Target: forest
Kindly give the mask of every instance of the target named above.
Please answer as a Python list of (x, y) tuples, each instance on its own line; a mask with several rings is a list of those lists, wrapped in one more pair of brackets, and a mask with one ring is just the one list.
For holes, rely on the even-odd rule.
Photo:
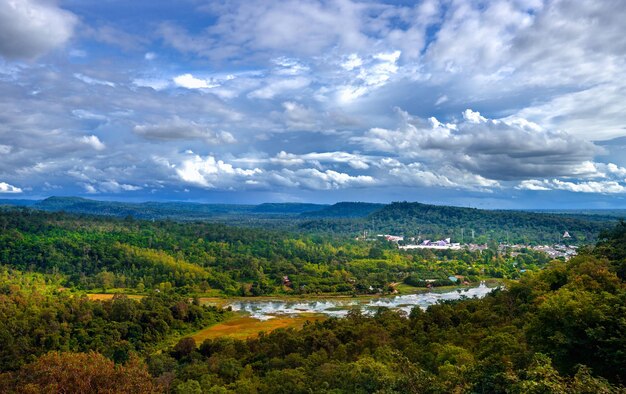
[[(568, 261), (554, 260), (530, 251), (514, 256), (495, 247), (480, 251), (401, 251), (386, 241), (363, 242), (350, 237), (226, 226), (222, 223), (150, 221), (17, 209), (0, 210), (0, 379), (0, 392), (15, 393), (65, 392), (132, 393), (598, 393), (625, 392), (626, 333), (626, 222), (599, 233), (597, 244), (579, 248), (579, 255)], [(381, 307), (371, 316), (355, 308), (344, 318), (316, 319), (300, 329), (279, 329), (243, 340), (220, 337), (197, 343), (190, 335), (198, 330), (229, 319), (235, 312), (199, 302), (202, 295), (251, 297), (270, 294), (283, 297), (297, 296), (307, 292), (355, 295), (377, 286), (376, 292), (392, 292), (398, 281), (416, 291), (426, 277), (444, 281), (454, 273), (475, 281), (497, 277), (502, 285), (484, 298), (441, 302), (424, 310), (416, 307), (408, 314)], [(87, 292), (116, 292), (111, 299), (92, 299)], [(290, 286), (281, 280), (288, 274)]]
[[(537, 269), (550, 261), (545, 255), (528, 250), (524, 253), (513, 255), (498, 249), (494, 242), (486, 251), (453, 250), (441, 251), (421, 250), (401, 251), (393, 244), (383, 240), (365, 242), (349, 236), (293, 233), (281, 230), (235, 227), (217, 223), (193, 222), (154, 221), (78, 215), (22, 209), (0, 210), (0, 258), (3, 264), (24, 271), (63, 275), (63, 286), (94, 291), (121, 289), (141, 294), (147, 291), (172, 289), (179, 294), (243, 296), (281, 294), (363, 294), (375, 292), (393, 292), (392, 283), (423, 284), (424, 279), (436, 279), (438, 285), (451, 285), (447, 278), (453, 275), (466, 276), (471, 283), (490, 278), (517, 279), (523, 271)], [(289, 286), (284, 284), (284, 277), (289, 277)]]
[(206, 204), (179, 202), (156, 202), (134, 203), (95, 200), (73, 197), (50, 197), (42, 201), (22, 200), (0, 200), (0, 206), (19, 207), (28, 207), (43, 211), (105, 216), (151, 220), (185, 222), (199, 221), (276, 230), (312, 235), (353, 236), (362, 232), (395, 234), (410, 237), (422, 236), (427, 239), (452, 237), (459, 242), (473, 242), (477, 243), (498, 242), (533, 244), (553, 243), (560, 240), (562, 234), (567, 230), (577, 244), (594, 242), (600, 231), (608, 229), (626, 215), (624, 210), (521, 211), (517, 210), (493, 210), (426, 204), (415, 202), (396, 202), (389, 204), (381, 204), (357, 202), (341, 202), (331, 205), (300, 203), (268, 203), (256, 205), (216, 204)]

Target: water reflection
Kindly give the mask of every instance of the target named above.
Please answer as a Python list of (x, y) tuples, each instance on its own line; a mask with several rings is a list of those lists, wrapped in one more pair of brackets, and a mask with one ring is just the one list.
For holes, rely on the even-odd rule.
[(342, 317), (347, 315), (350, 310), (356, 306), (360, 306), (363, 313), (372, 314), (380, 307), (385, 307), (395, 310), (399, 310), (409, 313), (413, 307), (418, 306), (423, 309), (440, 301), (447, 300), (457, 300), (463, 298), (481, 298), (493, 290), (482, 283), (477, 287), (460, 289), (443, 293), (431, 292), (427, 293), (364, 299), (338, 299), (285, 301), (279, 300), (255, 300), (235, 301), (229, 304), (233, 310), (247, 312), (251, 317), (261, 320), (268, 320), (277, 316), (294, 315), (305, 313), (323, 314), (332, 317)]

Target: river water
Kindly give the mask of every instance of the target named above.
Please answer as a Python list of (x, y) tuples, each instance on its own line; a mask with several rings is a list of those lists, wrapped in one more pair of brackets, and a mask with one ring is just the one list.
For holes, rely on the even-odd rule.
[(426, 293), (361, 299), (337, 298), (302, 300), (237, 300), (226, 305), (231, 306), (234, 311), (246, 312), (253, 318), (261, 320), (267, 320), (280, 316), (296, 316), (300, 314), (322, 314), (331, 317), (345, 317), (350, 310), (356, 307), (360, 307), (361, 311), (366, 314), (373, 314), (380, 307), (385, 307), (410, 313), (411, 309), (416, 306), (425, 309), (429, 306), (445, 300), (457, 300), (463, 298), (482, 298), (494, 289), (482, 283), (478, 287), (470, 288), (464, 288), (446, 292), (438, 292), (434, 291)]

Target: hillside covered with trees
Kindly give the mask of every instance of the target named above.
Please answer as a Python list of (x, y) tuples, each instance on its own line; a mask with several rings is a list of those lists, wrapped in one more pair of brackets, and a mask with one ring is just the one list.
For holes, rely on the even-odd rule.
[(596, 248), (587, 248), (569, 262), (554, 261), (544, 269), (526, 275), (482, 299), (450, 301), (421, 310), (415, 307), (409, 315), (382, 308), (372, 317), (355, 310), (345, 318), (333, 318), (306, 325), (302, 330), (282, 329), (244, 341), (228, 339), (210, 339), (198, 344), (191, 338), (182, 338), (173, 346), (156, 352), (154, 345), (174, 330), (183, 333), (198, 322), (217, 321), (224, 312), (165, 294), (148, 297), (139, 302), (122, 297), (109, 301), (93, 301), (64, 294), (51, 274), (26, 274), (3, 268), (3, 286), (0, 290), (0, 337), (5, 345), (0, 356), (0, 391), (10, 393), (73, 392), (274, 393), (476, 393), (605, 393), (624, 392), (626, 353), (626, 326), (623, 317), (626, 310), (626, 223), (602, 234)]
[(284, 231), (317, 234), (322, 233), (343, 236), (354, 236), (367, 231), (371, 234), (389, 233), (429, 239), (451, 237), (457, 241), (481, 243), (496, 242), (531, 244), (549, 244), (561, 241), (561, 237), (566, 230), (572, 237), (572, 242), (581, 244), (595, 242), (598, 232), (609, 228), (626, 215), (626, 211), (616, 210), (606, 211), (554, 211), (542, 212), (503, 210), (492, 210), (425, 204), (414, 202), (399, 202), (388, 204), (380, 204), (356, 202), (341, 202), (331, 205), (300, 203), (270, 203), (257, 205), (209, 204), (178, 202), (155, 202), (135, 203), (93, 200), (73, 197), (51, 197), (40, 201), (22, 200), (0, 200), (0, 205), (19, 206), (50, 212), (59, 212), (151, 220), (170, 220), (178, 222), (200, 221), (248, 227), (269, 228)]
[[(326, 293), (361, 294), (394, 291), (390, 284), (403, 281), (414, 286), (426, 279), (437, 279), (436, 284), (452, 284), (447, 278), (452, 275), (461, 275), (474, 282), (489, 278), (518, 278), (521, 272), (540, 268), (548, 261), (547, 256), (529, 251), (514, 256), (495, 247), (482, 251), (457, 250), (439, 251), (422, 250), (402, 251), (386, 240), (370, 241), (355, 240), (351, 237), (234, 227), (217, 223), (195, 222), (149, 221), (43, 212), (25, 209), (0, 210), (0, 262), (16, 270), (63, 276), (62, 286), (93, 291), (120, 289), (141, 294), (148, 291), (172, 289), (180, 294), (214, 294), (252, 296), (275, 294), (292, 295)], [(287, 286), (284, 282), (285, 277), (290, 278)]]

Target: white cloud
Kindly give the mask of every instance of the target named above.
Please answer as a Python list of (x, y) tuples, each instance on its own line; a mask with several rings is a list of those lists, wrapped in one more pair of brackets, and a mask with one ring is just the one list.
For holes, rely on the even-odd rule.
[(626, 193), (626, 187), (616, 181), (592, 181), (576, 182), (564, 181), (557, 179), (545, 180), (526, 180), (520, 183), (516, 188), (524, 190), (542, 191), (559, 190), (582, 193), (594, 193), (613, 194)]
[(22, 189), (18, 187), (9, 184), (5, 182), (0, 182), (0, 193), (22, 193)]
[(522, 190), (541, 191), (548, 191), (552, 189), (548, 187), (547, 182), (545, 183), (539, 180), (525, 180), (521, 182), (514, 188)]
[(78, 20), (75, 15), (56, 6), (53, 2), (32, 0), (0, 0), (0, 55), (10, 58), (35, 58), (67, 42), (73, 34), (73, 30)]
[(392, 153), (404, 158), (419, 158), (424, 162), (447, 164), (461, 170), (496, 180), (520, 180), (538, 176), (563, 176), (576, 175), (575, 169), (580, 168), (581, 164), (592, 159), (599, 150), (594, 144), (574, 137), (566, 133), (557, 131), (538, 129), (531, 123), (516, 119), (512, 121), (505, 119), (488, 119), (471, 110), (465, 110), (463, 122), (443, 124), (433, 117), (428, 120), (412, 117), (407, 112), (399, 111), (401, 126), (395, 130), (372, 128), (362, 136), (351, 138), (355, 142), (360, 144), (369, 151)]
[(288, 101), (282, 103), (284, 110), (284, 120), (288, 129), (297, 130), (319, 130), (318, 121), (319, 116), (310, 108), (308, 108), (296, 102)]
[(479, 112), (472, 111), (471, 109), (466, 109), (463, 113), (463, 117), (466, 121), (477, 124), (486, 122), (487, 120), (485, 117), (481, 116)]
[(113, 179), (108, 180), (99, 182), (81, 183), (86, 192), (90, 194), (107, 193), (118, 193), (125, 192), (142, 190), (142, 187), (134, 185), (121, 183)]
[(88, 120), (92, 120), (105, 121), (109, 119), (106, 116), (99, 114), (94, 113), (90, 111), (82, 109), (74, 109), (76, 110), (72, 110), (72, 115), (80, 119)]
[(135, 185), (119, 183), (115, 180), (109, 180), (98, 183), (98, 190), (105, 192), (111, 192), (116, 193), (124, 191), (135, 191), (140, 190), (143, 188)]
[(401, 55), (401, 51), (397, 50), (392, 52), (387, 52), (375, 53), (370, 57), (363, 59), (355, 55), (350, 57), (344, 62), (339, 65), (348, 72), (359, 72), (349, 77), (349, 81), (345, 84), (340, 86), (337, 91), (337, 102), (340, 104), (348, 104), (374, 90), (387, 84), (398, 71), (399, 67), (397, 63)]
[(80, 142), (87, 145), (96, 150), (100, 151), (105, 149), (106, 148), (105, 144), (100, 141), (98, 137), (94, 135), (89, 135), (91, 136), (84, 136), (80, 138), (79, 139), (79, 143)]
[(341, 63), (341, 67), (348, 71), (350, 71), (363, 65), (363, 61), (357, 54), (353, 53), (347, 57), (345, 61)]
[(157, 91), (164, 90), (170, 86), (170, 81), (168, 80), (156, 78), (136, 78), (131, 82), (135, 85), (139, 87), (148, 87), (153, 89)]
[(608, 172), (618, 177), (622, 178), (626, 178), (626, 168), (617, 166), (613, 163), (609, 163), (605, 165), (608, 171)]
[(250, 178), (263, 172), (260, 168), (248, 169), (236, 168), (231, 165), (221, 160), (216, 160), (212, 155), (205, 158), (195, 155), (194, 157), (184, 160), (179, 168), (175, 170), (180, 179), (186, 182), (207, 188), (232, 187), (236, 185), (236, 180), (242, 178)]
[(282, 151), (274, 157), (270, 159), (270, 163), (279, 164), (285, 166), (298, 166), (306, 163), (315, 164), (319, 166), (323, 163), (337, 163), (346, 164), (354, 169), (366, 170), (370, 167), (370, 161), (373, 159), (360, 155), (341, 151), (317, 153), (315, 152), (297, 155)]
[(152, 124), (144, 124), (134, 126), (133, 131), (138, 135), (150, 140), (169, 141), (188, 139), (200, 139), (209, 144), (228, 144), (235, 143), (236, 139), (231, 133), (224, 131), (213, 131), (210, 126), (183, 119), (177, 116)]
[(80, 73), (75, 73), (74, 76), (76, 78), (87, 84), (92, 85), (101, 85), (105, 86), (114, 87), (116, 86), (116, 84), (112, 82), (98, 79), (87, 76)]
[(626, 80), (617, 80), (610, 83), (600, 84), (587, 89), (562, 94), (518, 111), (517, 116), (530, 119), (547, 127), (564, 129), (580, 138), (599, 141), (618, 137), (626, 135), (624, 127), (626, 123), (626, 113), (623, 109), (626, 105)]
[(11, 146), (7, 145), (0, 144), (0, 154), (9, 154), (11, 152), (12, 148)]
[(264, 86), (251, 92), (247, 96), (250, 98), (267, 99), (271, 99), (286, 92), (301, 89), (307, 87), (311, 81), (305, 77), (293, 77), (295, 78), (281, 79), (272, 78), (266, 81)]
[(220, 84), (210, 79), (200, 79), (195, 77), (191, 74), (187, 73), (174, 77), (173, 80), (176, 85), (188, 89), (205, 89), (214, 88), (220, 86)]
[(276, 74), (281, 75), (298, 75), (303, 74), (309, 71), (310, 69), (309, 67), (303, 64), (299, 60), (292, 58), (284, 57), (280, 57), (272, 60), (277, 67), (272, 71)]
[(438, 106), (447, 102), (449, 99), (447, 95), (442, 95), (436, 100), (435, 105)]
[(399, 164), (390, 170), (389, 174), (397, 178), (397, 182), (401, 184), (412, 186), (455, 188), (471, 190), (487, 191), (493, 188), (500, 187), (500, 185), (497, 181), (485, 178), (481, 176), (449, 166), (445, 166), (437, 168), (436, 172), (432, 170), (427, 170), (423, 164), (419, 163), (411, 163), (407, 165)]
[(364, 187), (376, 185), (376, 181), (372, 176), (366, 175), (358, 175), (356, 176), (331, 170), (322, 171), (315, 169), (302, 169), (294, 171), (285, 169), (280, 173), (290, 179), (294, 185), (316, 190), (327, 190), (351, 187)]

